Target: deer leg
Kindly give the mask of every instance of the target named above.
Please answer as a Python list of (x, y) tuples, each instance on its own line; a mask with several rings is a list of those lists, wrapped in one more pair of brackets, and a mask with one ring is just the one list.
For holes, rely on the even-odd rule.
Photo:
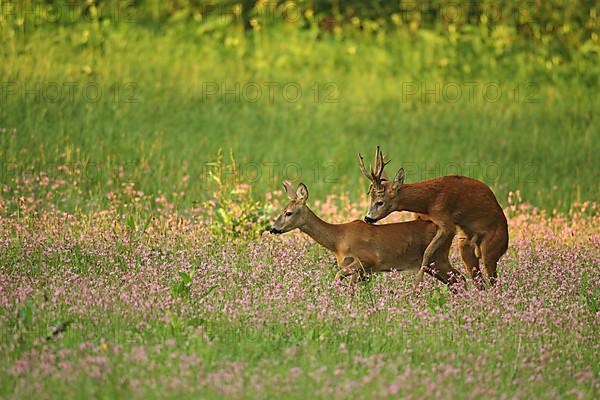
[(474, 234), (476, 235), (473, 235), (470, 241), (471, 245), (472, 246), (474, 250), (474, 254), (476, 258), (480, 259), (481, 257), (481, 250), (479, 244), (480, 240), (480, 236), (478, 234)]
[(458, 239), (458, 243), (460, 254), (464, 263), (466, 272), (468, 277), (473, 280), (477, 288), (482, 289), (482, 277), (481, 270), (479, 264), (479, 259), (477, 256), (477, 244), (473, 245), (473, 239), (469, 240), (466, 236), (460, 236)]
[(436, 260), (433, 267), (428, 267), (429, 270), (425, 272), (427, 272), (432, 276), (448, 286), (448, 287), (452, 292), (456, 292), (456, 285), (460, 283), (460, 284), (464, 284), (465, 280), (464, 276), (450, 265), (449, 261)]
[(337, 280), (342, 280), (348, 276), (352, 276), (351, 283), (355, 283), (359, 280), (361, 276), (360, 267), (356, 268), (355, 266), (350, 266), (352, 267), (347, 267), (339, 270), (336, 275), (334, 279)]
[(424, 267), (424, 272), (436, 279), (440, 280), (442, 283), (446, 284), (450, 283), (449, 282), (448, 278), (443, 272), (436, 270), (435, 263), (430, 266)]
[(346, 277), (352, 273), (353, 272), (350, 272), (345, 268), (341, 269), (336, 273), (334, 280), (342, 280)]
[(442, 245), (447, 244), (453, 240), (454, 234), (454, 228), (450, 229), (446, 228), (443, 226), (439, 226), (436, 233), (424, 252), (421, 265), (416, 277), (414, 288), (416, 290), (420, 284), (423, 280), (424, 274), (426, 270), (433, 261), (434, 255)]
[(452, 238), (447, 239), (436, 252), (433, 267), (428, 267), (427, 273), (428, 273), (449, 287), (452, 292), (457, 292), (457, 284), (464, 284), (465, 280), (464, 276), (460, 272), (453, 268), (449, 260), (448, 256), (452, 242)]
[(365, 271), (363, 266), (359, 259), (354, 257), (345, 257), (342, 261), (338, 263), (342, 268), (338, 272), (335, 277), (336, 280), (341, 280), (348, 276), (352, 275), (352, 279), (351, 283), (356, 283), (360, 278)]
[(356, 271), (351, 275), (351, 279), (350, 282), (353, 286), (354, 285), (361, 280), (362, 280), (362, 276), (360, 272)]
[(490, 285), (493, 286), (496, 284), (497, 276), (497, 263), (500, 258), (506, 251), (508, 247), (508, 232), (505, 226), (498, 226), (494, 231), (490, 232), (491, 234), (485, 236), (480, 245), (481, 253), (486, 273), (490, 281)]

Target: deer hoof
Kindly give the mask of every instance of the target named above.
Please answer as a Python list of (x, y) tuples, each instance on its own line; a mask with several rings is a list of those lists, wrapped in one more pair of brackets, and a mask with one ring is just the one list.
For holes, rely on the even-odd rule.
[(421, 285), (421, 282), (418, 282), (418, 281), (414, 283), (413, 288), (413, 293), (418, 293), (420, 289)]

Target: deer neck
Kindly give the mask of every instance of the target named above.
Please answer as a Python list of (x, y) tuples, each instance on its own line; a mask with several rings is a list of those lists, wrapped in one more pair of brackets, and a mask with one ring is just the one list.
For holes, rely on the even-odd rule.
[(397, 195), (395, 197), (395, 211), (408, 211), (427, 214), (429, 210), (429, 207), (436, 193), (435, 189), (429, 186), (425, 186), (418, 182), (419, 183), (407, 184), (403, 184), (398, 191)]
[(307, 217), (305, 223), (298, 228), (305, 233), (322, 246), (335, 253), (339, 239), (339, 226), (325, 222), (317, 216), (309, 209), (308, 210)]

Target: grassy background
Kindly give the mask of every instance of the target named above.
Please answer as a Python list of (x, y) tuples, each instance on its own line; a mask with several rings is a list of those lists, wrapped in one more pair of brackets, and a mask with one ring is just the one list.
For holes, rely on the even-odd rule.
[[(16, 175), (44, 171), (56, 178), (56, 165), (80, 166), (82, 170), (74, 174), (82, 191), (78, 204), (85, 204), (87, 199), (103, 200), (105, 193), (129, 181), (148, 194), (183, 192), (183, 206), (206, 197), (205, 164), (213, 160), (218, 149), (232, 150), (241, 167), (241, 180), (252, 184), (256, 195), (278, 188), (281, 177), (303, 179), (316, 198), (346, 190), (356, 199), (367, 187), (357, 168), (356, 152), (371, 154), (377, 143), (391, 156), (390, 175), (402, 165), (410, 169), (409, 182), (457, 172), (487, 181), (505, 205), (509, 191), (520, 190), (525, 201), (544, 208), (567, 209), (572, 202), (599, 198), (599, 187), (595, 168), (600, 152), (598, 112), (598, 68), (592, 61), (596, 55), (568, 60), (527, 49), (508, 46), (511, 33), (438, 36), (428, 31), (372, 33), (353, 30), (337, 35), (282, 25), (249, 33), (234, 26), (214, 34), (199, 33), (192, 23), (164, 28), (133, 24), (114, 25), (98, 23), (77, 25), (64, 29), (41, 28), (29, 31), (5, 30), (1, 51), (5, 61), (0, 67), (3, 94), (0, 112), (2, 176), (3, 183), (14, 187)], [(302, 90), (296, 103), (285, 99), (281, 87), (291, 84)], [(485, 100), (482, 88), (492, 83), (501, 89), (499, 101)], [(99, 86), (103, 91), (94, 102), (95, 90), (84, 91), (90, 84)], [(267, 82), (279, 84), (270, 100)], [(216, 95), (207, 95), (207, 84), (220, 89)], [(456, 86), (461, 88), (462, 98), (453, 102)], [(259, 86), (263, 92), (254, 102), (254, 87)], [(78, 84), (71, 99), (67, 84)], [(237, 90), (238, 95), (224, 94), (222, 88)], [(414, 95), (407, 92), (415, 83), (419, 87)], [(58, 100), (53, 103), (57, 86), (62, 90)], [(469, 85), (478, 85), (470, 98)], [(71, 209), (75, 203), (67, 202), (61, 206)], [(289, 88), (288, 98), (294, 96), (295, 88)], [(433, 89), (439, 97), (424, 93)], [(276, 163), (271, 171), (266, 163)], [(262, 176), (256, 178), (257, 165)]]
[[(112, 398), (116, 397), (139, 398), (263, 398), (268, 397), (313, 398), (485, 398), (489, 397), (595, 399), (600, 391), (597, 334), (600, 291), (595, 277), (600, 256), (597, 245), (598, 216), (583, 219), (578, 211), (569, 218), (545, 218), (529, 210), (510, 219), (511, 247), (501, 262), (499, 285), (494, 291), (465, 290), (454, 295), (431, 278), (418, 294), (412, 293), (413, 276), (401, 273), (380, 274), (353, 287), (332, 281), (335, 273), (333, 255), (302, 235), (264, 236), (257, 240), (218, 240), (197, 220), (164, 213), (153, 219), (145, 233), (134, 232), (113, 210), (67, 219), (61, 213), (0, 220), (3, 237), (0, 254), (2, 301), (0, 312), (0, 397), (13, 398)], [(452, 254), (453, 265), (460, 265), (457, 253)]]
[[(490, 183), (504, 206), (510, 191), (520, 190), (523, 200), (541, 208), (567, 210), (577, 201), (598, 200), (600, 44), (596, 31), (598, 14), (592, 2), (552, 0), (540, 4), (535, 20), (451, 24), (441, 18), (426, 26), (415, 12), (406, 22), (397, 16), (399, 2), (299, 1), (305, 14), (299, 24), (262, 20), (250, 0), (241, 1), (247, 12), (238, 22), (203, 14), (203, 1), (138, 1), (137, 21), (95, 17), (93, 1), (78, 20), (51, 22), (35, 13), (7, 15), (0, 0), (0, 154), (2, 191), (0, 197), (0, 397), (192, 397), (324, 397), (435, 397), (598, 398), (598, 250), (598, 205), (573, 206), (571, 213), (554, 219), (517, 203), (508, 208), (512, 246), (501, 261), (499, 289), (452, 294), (430, 279), (419, 294), (407, 295), (413, 278), (383, 273), (352, 288), (334, 283), (333, 255), (312, 242), (291, 234), (280, 237), (262, 236), (272, 201), (256, 205), (230, 181), (249, 183), (256, 199), (280, 187), (282, 177), (306, 182), (313, 201), (346, 191), (350, 196), (326, 200), (318, 212), (332, 219), (359, 215), (357, 200), (368, 188), (357, 167), (356, 152), (371, 154), (378, 143), (392, 159), (389, 173), (404, 165), (410, 182), (459, 171)], [(205, 177), (220, 149), (226, 166), (231, 151), (239, 164), (237, 173), (213, 171), (226, 182), (219, 184)], [(285, 100), (280, 87), (291, 84), (303, 91), (299, 101)], [(501, 87), (500, 100), (483, 99), (482, 86)], [(93, 101), (83, 87), (99, 86), (103, 92)], [(280, 85), (270, 100), (267, 83)], [(462, 89), (462, 99), (453, 101), (455, 87)], [(221, 93), (209, 96), (206, 89), (217, 86)], [(221, 88), (236, 89), (240, 93), (224, 95)], [(199, 204), (188, 213), (173, 210)], [(256, 84), (263, 94), (253, 102)], [(451, 253), (453, 265), (461, 265), (455, 252)], [(15, 1), (27, 5), (53, 2)], [(478, 85), (471, 100), (468, 87)]]

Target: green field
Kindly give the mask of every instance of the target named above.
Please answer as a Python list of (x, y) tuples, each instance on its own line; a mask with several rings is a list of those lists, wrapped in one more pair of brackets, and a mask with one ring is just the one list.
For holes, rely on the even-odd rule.
[[(320, 196), (347, 190), (354, 199), (365, 189), (355, 160), (358, 152), (371, 154), (379, 143), (392, 160), (391, 168), (408, 167), (410, 182), (456, 172), (484, 180), (492, 186), (505, 206), (508, 192), (520, 190), (525, 201), (547, 209), (567, 210), (572, 202), (597, 199), (600, 193), (595, 166), (600, 152), (598, 109), (599, 65), (585, 59), (569, 62), (538, 55), (539, 50), (506, 48), (475, 38), (467, 38), (450, 47), (451, 40), (424, 31), (419, 34), (393, 32), (378, 36), (350, 32), (345, 36), (324, 35), (317, 30), (303, 30), (281, 27), (250, 34), (232, 28), (219, 35), (199, 35), (193, 28), (152, 29), (134, 24), (116, 27), (86, 24), (59, 30), (40, 29), (29, 33), (14, 32), (2, 38), (2, 62), (3, 100), (1, 111), (3, 182), (11, 186), (16, 174), (34, 171), (57, 177), (56, 165), (77, 168), (84, 199), (102, 196), (119, 166), (125, 170), (118, 183), (133, 181), (145, 193), (185, 191), (185, 205), (205, 198), (205, 164), (213, 160), (218, 149), (232, 151), (241, 168), (241, 180), (252, 184), (258, 197), (277, 188), (282, 177), (307, 181)], [(190, 176), (185, 188), (182, 177)]]
[[(534, 22), (453, 24), (441, 19), (428, 25), (419, 20), (403, 21), (390, 3), (375, 1), (371, 9), (358, 1), (298, 1), (303, 13), (299, 23), (265, 18), (251, 1), (223, 1), (215, 4), (238, 5), (250, 14), (224, 20), (198, 11), (203, 1), (136, 1), (136, 18), (99, 18), (95, 7), (112, 1), (87, 2), (85, 18), (49, 20), (48, 7), (58, 2), (15, 1), (37, 8), (23, 16), (0, 1), (0, 261), (0, 398), (299, 398), (486, 398), (595, 399), (600, 397), (600, 310), (599, 113), (600, 49), (596, 6), (588, 2), (537, 2)], [(483, 180), (491, 186), (508, 216), (511, 247), (499, 263), (498, 287), (480, 292), (470, 285), (456, 294), (429, 278), (418, 293), (412, 293), (413, 275), (403, 273), (380, 274), (355, 285), (335, 281), (335, 257), (300, 233), (272, 236), (263, 231), (287, 202), (280, 191), (282, 178), (307, 183), (312, 209), (327, 220), (344, 221), (364, 216), (367, 185), (358, 168), (357, 152), (371, 156), (378, 144), (390, 158), (389, 176), (403, 165), (409, 183), (454, 172)], [(458, 253), (452, 249), (451, 263), (461, 270)]]

